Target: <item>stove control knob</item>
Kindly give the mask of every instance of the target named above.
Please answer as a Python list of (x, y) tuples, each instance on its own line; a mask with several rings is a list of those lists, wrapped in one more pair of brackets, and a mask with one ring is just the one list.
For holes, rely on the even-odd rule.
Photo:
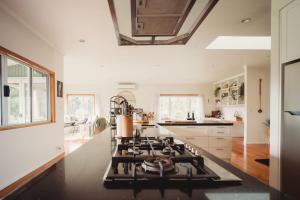
[(192, 151), (193, 147), (192, 149), (192, 146), (189, 146), (188, 150), (191, 151)]
[(187, 144), (184, 145), (187, 150), (189, 146), (188, 144)]
[(191, 148), (191, 153), (195, 154), (193, 153), (195, 153), (195, 149), (193, 148)]
[(197, 150), (195, 150), (194, 153), (197, 157), (199, 155), (199, 151)]

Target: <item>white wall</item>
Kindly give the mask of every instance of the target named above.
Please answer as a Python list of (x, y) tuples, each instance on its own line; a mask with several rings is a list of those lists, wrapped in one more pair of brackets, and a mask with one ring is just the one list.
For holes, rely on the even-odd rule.
[[(0, 132), (0, 190), (49, 161), (59, 154), (63, 152), (63, 98), (56, 98), (56, 116), (57, 122), (49, 125), (44, 125), (27, 128), (14, 129)], [(59, 80), (63, 80), (63, 56), (34, 34), (22, 24), (8, 13), (6, 9), (0, 7), (0, 23), (1, 27), (0, 36), (0, 44), (1, 46), (21, 55), (50, 69), (56, 73), (56, 78)]]
[[(204, 84), (182, 85), (137, 85), (137, 89), (130, 90), (136, 97), (136, 107), (143, 108), (145, 112), (155, 112), (157, 115), (158, 107), (158, 102), (159, 94), (163, 93), (168, 94), (199, 94), (204, 96), (205, 100), (205, 113), (210, 113), (213, 107), (213, 93), (212, 84)], [(65, 94), (80, 93), (89, 93), (96, 94), (96, 108), (100, 113), (101, 116), (108, 116), (109, 110), (109, 98), (117, 94), (120, 90), (117, 89), (117, 83), (112, 83), (105, 85), (65, 85)]]
[(271, 118), (270, 141), (270, 175), (269, 182), (271, 186), (280, 189), (280, 160), (281, 124), (281, 78), (280, 55), (280, 31), (279, 33), (280, 27), (280, 10), (290, 2), (293, 0), (272, 0), (271, 21), (271, 36), (272, 40), (271, 59), (271, 91), (270, 114)]
[[(266, 67), (251, 67), (247, 66), (245, 75), (246, 77), (246, 117), (246, 121), (247, 121), (245, 130), (246, 142), (247, 144), (260, 143), (268, 143), (267, 138), (265, 132), (266, 128), (263, 122), (270, 117), (270, 112), (269, 108), (270, 104), (270, 68)], [(258, 113), (259, 105), (259, 79), (262, 79), (262, 94), (261, 99), (262, 113)]]

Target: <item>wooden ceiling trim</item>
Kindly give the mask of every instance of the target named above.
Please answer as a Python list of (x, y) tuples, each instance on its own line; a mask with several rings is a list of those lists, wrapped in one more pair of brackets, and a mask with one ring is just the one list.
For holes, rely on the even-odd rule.
[[(193, 35), (196, 31), (197, 29), (205, 19), (217, 3), (220, 0), (209, 0), (209, 1), (201, 13), (195, 25), (191, 28), (189, 32), (172, 38), (167, 40), (155, 40), (155, 37), (151, 36), (151, 39), (147, 40), (136, 40), (120, 33), (117, 19), (116, 12), (114, 4), (114, 0), (108, 0), (108, 2), (115, 30), (115, 31), (119, 46), (138, 45), (185, 45)], [(133, 6), (131, 8), (131, 14), (136, 13), (136, 0), (131, 0)], [(134, 33), (135, 23), (136, 17), (132, 17), (132, 33)], [(192, 5), (191, 7), (186, 9), (192, 9)], [(190, 0), (194, 1), (195, 4), (195, 0)], [(182, 23), (183, 24), (184, 20)]]
[(182, 14), (139, 14), (135, 16), (139, 17), (181, 17), (184, 15)]
[(113, 22), (114, 26), (115, 32), (117, 39), (119, 45), (122, 45), (120, 35), (119, 27), (117, 19), (116, 11), (115, 9), (114, 0), (108, 0), (109, 7)]
[(220, 0), (210, 0), (201, 13), (197, 21), (198, 21), (193, 28), (192, 27), (189, 33), (189, 36), (187, 41), (191, 38), (198, 28), (206, 18), (208, 15), (218, 2)]
[(131, 0), (131, 19), (132, 30), (131, 32), (133, 38), (134, 34), (136, 27), (137, 22), (136, 11), (136, 0)]
[[(131, 0), (131, 9), (132, 33), (132, 37), (137, 37), (158, 36), (176, 36), (191, 10), (196, 0), (187, 0), (186, 4), (181, 13), (164, 13), (154, 14), (150, 13), (144, 14), (140, 14), (138, 13), (137, 0)], [(163, 18), (175, 18), (173, 19), (177, 21), (172, 26), (172, 30), (165, 33), (138, 33), (138, 26), (142, 26), (143, 22), (140, 24), (138, 23), (139, 19), (143, 21), (148, 19), (150, 18), (156, 19), (159, 18), (165, 19)], [(146, 7), (146, 2), (148, 1), (141, 1), (144, 2), (144, 6)], [(153, 22), (149, 22), (148, 20), (148, 24), (155, 23)]]
[(185, 9), (184, 9), (185, 11), (179, 20), (174, 30), (174, 33), (172, 34), (177, 35), (179, 31), (186, 19), (191, 10), (194, 5), (196, 0), (190, 0), (187, 4)]

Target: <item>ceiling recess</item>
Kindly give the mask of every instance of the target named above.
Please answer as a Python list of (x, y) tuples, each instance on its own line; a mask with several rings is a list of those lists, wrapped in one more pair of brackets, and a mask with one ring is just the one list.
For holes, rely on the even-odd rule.
[[(218, 0), (108, 0), (110, 9), (119, 46), (120, 45), (185, 45), (197, 29), (215, 6)], [(119, 27), (118, 17), (122, 18), (121, 21), (124, 22), (125, 17), (118, 13), (126, 13), (128, 8), (130, 8), (131, 20), (125, 21), (126, 25), (122, 24)], [(118, 6), (119, 10), (116, 9), (115, 5), (119, 1), (127, 1), (131, 6)], [(119, 28), (127, 26), (131, 26), (131, 33), (124, 32)]]
[(192, 8), (196, 0), (147, 0), (131, 0), (132, 16), (132, 28), (133, 36), (176, 36), (188, 14)]

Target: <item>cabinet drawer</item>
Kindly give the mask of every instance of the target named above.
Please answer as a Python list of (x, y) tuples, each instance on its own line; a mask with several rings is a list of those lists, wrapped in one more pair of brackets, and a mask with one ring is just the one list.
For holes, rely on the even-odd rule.
[(212, 147), (231, 147), (232, 143), (232, 138), (227, 136), (211, 136), (213, 137), (209, 137), (209, 146)]
[(187, 141), (195, 145), (196, 146), (203, 148), (203, 147), (208, 148), (209, 141), (208, 137), (184, 137)]
[(211, 129), (210, 136), (218, 136), (216, 137), (223, 136), (230, 136), (230, 128), (228, 127), (214, 127)]
[(209, 152), (218, 157), (222, 159), (230, 159), (231, 157), (231, 148), (214, 147), (213, 147), (210, 147), (209, 150)]
[(206, 136), (208, 135), (208, 129), (206, 127), (192, 126), (185, 126), (184, 127), (180, 127), (178, 128), (182, 130), (179, 131), (185, 135), (183, 136), (189, 137)]

